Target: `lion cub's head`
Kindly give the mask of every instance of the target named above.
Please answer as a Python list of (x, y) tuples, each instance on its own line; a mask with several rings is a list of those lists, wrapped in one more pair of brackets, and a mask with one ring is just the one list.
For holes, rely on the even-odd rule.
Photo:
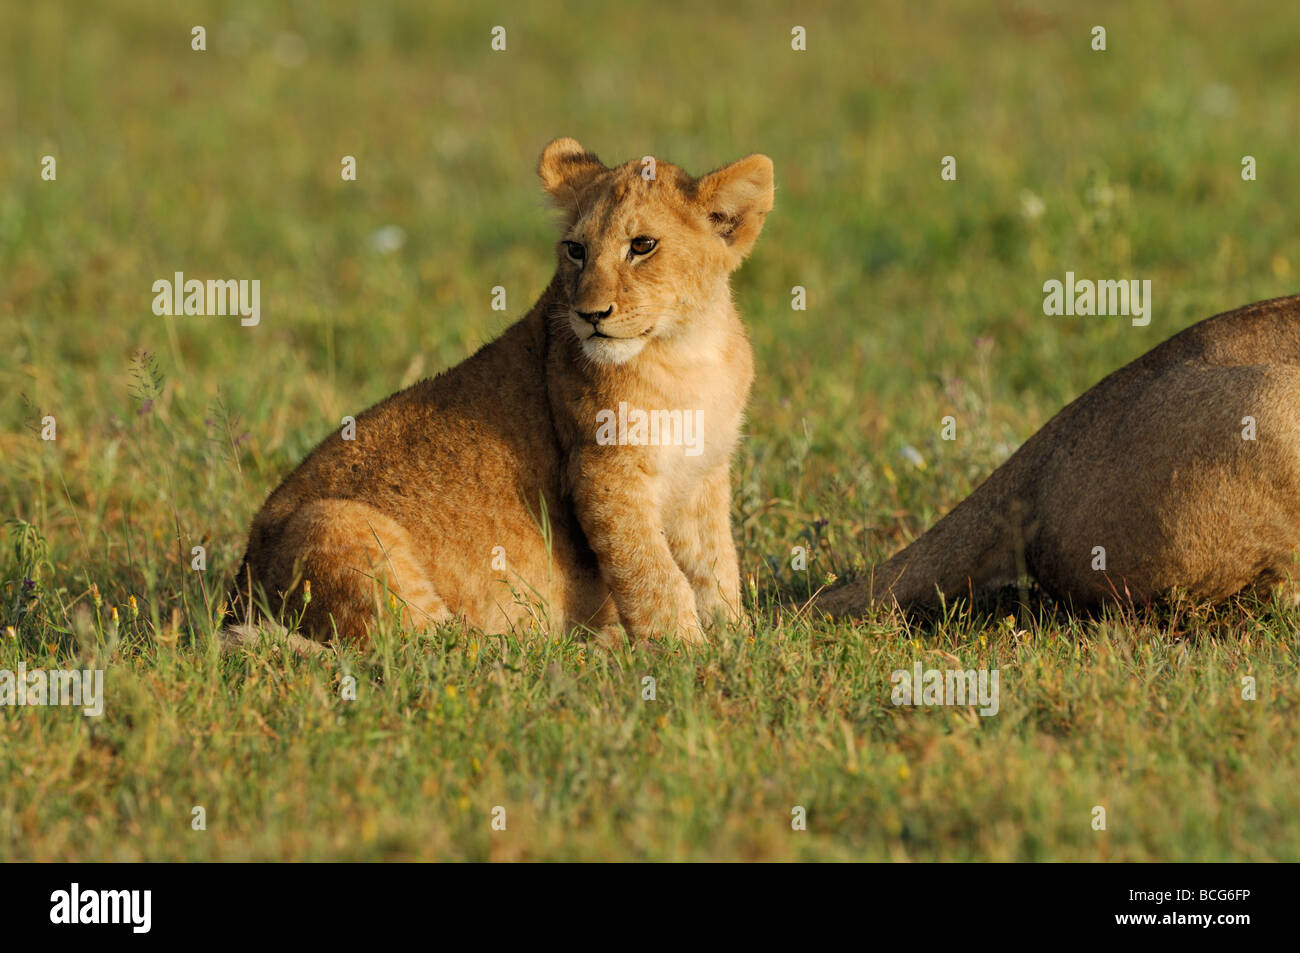
[(707, 321), (728, 295), (727, 280), (753, 246), (773, 205), (773, 164), (765, 155), (751, 155), (697, 179), (673, 164), (648, 158), (610, 169), (572, 138), (558, 138), (547, 146), (538, 165), (542, 183), (566, 216), (558, 247), (559, 284), (567, 303), (567, 326), (576, 335), (585, 354), (598, 363), (619, 364), (633, 359), (652, 340), (689, 335), (697, 322)]

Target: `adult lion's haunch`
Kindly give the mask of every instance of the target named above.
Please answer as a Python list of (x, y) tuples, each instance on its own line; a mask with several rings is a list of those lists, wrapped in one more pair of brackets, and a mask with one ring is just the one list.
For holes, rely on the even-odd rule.
[(739, 570), (729, 522), (729, 469), (753, 375), (749, 340), (730, 296), (729, 277), (753, 246), (773, 203), (773, 163), (755, 154), (697, 179), (668, 162), (633, 161), (611, 170), (572, 139), (557, 139), (544, 150), (539, 167), (542, 183), (564, 214), (553, 281), (525, 317), (460, 365), (388, 398), (356, 417), (354, 440), (337, 433), (320, 444), (267, 500), (253, 522), (225, 630), (244, 640), (261, 615), (300, 623), (315, 640), (364, 638), (379, 611), (392, 611), (407, 626), (457, 621), (495, 633), (542, 620), (560, 626), (622, 627), (634, 638), (673, 636), (698, 642), (714, 619), (737, 620), (740, 610)]
[(1270, 586), (1290, 580), (1300, 542), (1300, 295), (1253, 304), (1195, 324), (1104, 379), (1057, 414), (971, 494), (918, 540), (861, 578), (820, 595), (813, 604), (831, 616), (859, 613), (874, 603), (928, 604), (1017, 579), (1019, 564), (1047, 591), (1080, 610), (1108, 600), (1147, 603), (1180, 588), (1200, 600), (1220, 601), (1253, 585)]

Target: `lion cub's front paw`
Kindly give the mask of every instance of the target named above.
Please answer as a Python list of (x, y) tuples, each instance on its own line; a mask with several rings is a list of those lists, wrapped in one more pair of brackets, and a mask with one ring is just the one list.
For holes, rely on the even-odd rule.
[(748, 617), (736, 611), (730, 606), (724, 603), (718, 602), (710, 608), (700, 610), (700, 615), (705, 631), (712, 634), (718, 634), (729, 630), (748, 634), (752, 634), (752, 624)]
[(615, 621), (607, 623), (594, 630), (593, 639), (597, 644), (609, 650), (614, 650), (624, 648), (632, 642), (628, 634), (620, 623)]
[(709, 640), (698, 619), (692, 615), (690, 619), (679, 622), (672, 633), (676, 638), (690, 645), (700, 645), (707, 644)]
[(650, 625), (641, 629), (634, 634), (638, 638), (668, 642), (676, 640), (692, 645), (706, 644), (709, 640), (693, 608), (688, 611), (669, 617), (661, 617)]

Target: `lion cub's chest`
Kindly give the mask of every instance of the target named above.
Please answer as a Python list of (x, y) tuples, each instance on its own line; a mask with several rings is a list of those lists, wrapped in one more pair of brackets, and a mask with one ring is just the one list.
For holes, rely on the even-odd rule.
[[(655, 496), (662, 507), (671, 508), (691, 500), (701, 483), (720, 467), (725, 469), (738, 441), (748, 392), (748, 375), (734, 368), (707, 369), (674, 391), (675, 401), (660, 401), (677, 406), (647, 407), (645, 416), (635, 415), (629, 407), (629, 439), (644, 437), (642, 468), (650, 477)], [(635, 425), (644, 423), (644, 432)]]
[(639, 361), (633, 374), (610, 374), (576, 407), (577, 446), (595, 444), (601, 457), (616, 469), (635, 471), (648, 499), (667, 518), (673, 508), (689, 506), (706, 480), (721, 469), (724, 474), (739, 437), (753, 374), (752, 352), (737, 319), (724, 313), (697, 331)]

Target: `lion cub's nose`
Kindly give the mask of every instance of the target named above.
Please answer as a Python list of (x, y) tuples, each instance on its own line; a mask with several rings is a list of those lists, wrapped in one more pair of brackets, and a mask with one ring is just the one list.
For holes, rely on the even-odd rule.
[(602, 320), (610, 316), (613, 311), (613, 304), (600, 311), (591, 311), (575, 310), (578, 315), (595, 327)]

